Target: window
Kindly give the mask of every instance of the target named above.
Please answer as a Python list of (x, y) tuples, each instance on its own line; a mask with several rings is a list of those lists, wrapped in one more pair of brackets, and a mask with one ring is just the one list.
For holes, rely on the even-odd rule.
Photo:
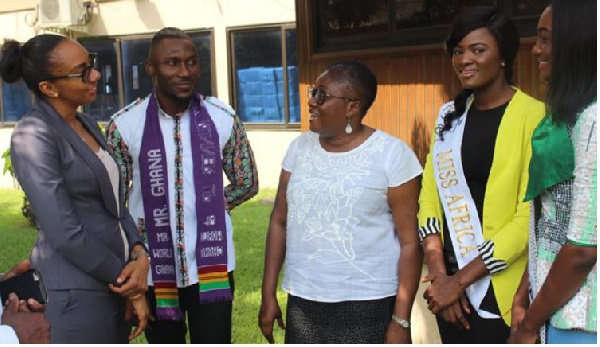
[(535, 27), (539, 16), (549, 0), (374, 0), (370, 1), (358, 0), (333, 0), (321, 1), (313, 0), (309, 2), (312, 21), (313, 53), (321, 53), (337, 51), (397, 46), (443, 43), (453, 19), (463, 7), (488, 4), (496, 5), (514, 20), (522, 36), (531, 36), (535, 34)]
[[(97, 100), (86, 106), (84, 111), (99, 121), (108, 121), (113, 114), (123, 107), (139, 98), (145, 98), (152, 90), (153, 86), (152, 79), (145, 70), (145, 63), (148, 56), (151, 40), (151, 35), (141, 37), (105, 38), (83, 38), (82, 43), (90, 53), (97, 54), (99, 67), (102, 77), (99, 83)], [(212, 95), (212, 32), (208, 31), (188, 32), (197, 49), (201, 70), (201, 74), (195, 90), (204, 95)]]
[(231, 30), (230, 35), (230, 43), (233, 66), (232, 85), (235, 103), (235, 108), (242, 121), (250, 123), (272, 123), (279, 124), (300, 123), (296, 36), (296, 30), (290, 24), (273, 27), (243, 30)]
[(2, 92), (1, 119), (2, 123), (11, 123), (19, 121), (25, 113), (31, 110), (33, 102), (33, 95), (22, 80), (20, 80), (10, 84), (3, 81), (1, 86)]
[(98, 69), (101, 74), (101, 78), (98, 84), (98, 88), (96, 100), (92, 103), (85, 106), (85, 112), (94, 118), (98, 121), (108, 121), (112, 115), (120, 109), (121, 105), (119, 92), (118, 53), (118, 42), (113, 39), (101, 39), (103, 40), (86, 41), (82, 42), (83, 46), (91, 53), (96, 55), (98, 63)]
[(15, 123), (19, 121), (25, 113), (31, 110), (33, 103), (34, 97), (32, 92), (30, 92), (23, 80), (21, 79), (13, 83), (7, 83), (0, 79), (0, 124), (11, 123)]
[(196, 47), (197, 48), (201, 74), (197, 86), (197, 92), (203, 95), (209, 96), (213, 96), (212, 75), (212, 36), (210, 32), (200, 32), (189, 34)]
[(148, 95), (152, 90), (152, 78), (146, 73), (145, 66), (145, 62), (148, 57), (151, 39), (151, 37), (139, 39), (129, 39), (123, 40), (121, 44), (122, 50), (123, 73), (124, 87), (124, 100), (125, 106), (138, 98), (142, 98)]

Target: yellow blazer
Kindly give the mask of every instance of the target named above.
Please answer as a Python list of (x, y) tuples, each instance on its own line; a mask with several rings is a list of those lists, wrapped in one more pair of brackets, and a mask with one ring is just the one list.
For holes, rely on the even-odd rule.
[[(494, 246), (493, 258), (505, 261), (508, 268), (491, 275), (495, 296), (503, 319), (510, 327), (512, 301), (528, 261), (529, 203), (523, 202), (528, 182), (528, 171), (531, 154), (531, 135), (546, 111), (544, 104), (515, 88), (516, 92), (506, 109), (500, 124), (496, 141), (493, 160), (484, 198), (483, 213), (481, 220), (484, 240), (492, 239)], [(441, 229), (444, 213), (439, 197), (434, 175), (432, 155), (436, 136), (434, 132), (430, 152), (427, 157), (420, 194), (418, 219), (419, 227), (426, 225), (428, 218), (437, 218)]]

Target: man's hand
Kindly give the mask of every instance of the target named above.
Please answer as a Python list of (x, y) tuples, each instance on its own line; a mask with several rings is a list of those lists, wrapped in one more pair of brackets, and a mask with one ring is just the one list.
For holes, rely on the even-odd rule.
[(20, 343), (33, 343), (37, 344), (44, 343), (50, 343), (50, 326), (43, 314), (44, 313), (30, 311), (27, 305), (24, 301), (20, 301), (18, 297), (13, 293), (11, 293), (8, 300), (2, 316), (2, 324), (11, 326), (15, 331)]
[(31, 269), (31, 264), (29, 259), (24, 259), (10, 270), (4, 274), (3, 278), (2, 276), (2, 281), (6, 280), (10, 278), (25, 272)]
[[(0, 282), (21, 274), (26, 272), (31, 269), (31, 264), (29, 259), (24, 259), (7, 272), (5, 273)], [(40, 304), (37, 300), (33, 299), (29, 299), (26, 303), (27, 311), (40, 312), (45, 312), (45, 304)], [(25, 303), (21, 299), (21, 304)]]

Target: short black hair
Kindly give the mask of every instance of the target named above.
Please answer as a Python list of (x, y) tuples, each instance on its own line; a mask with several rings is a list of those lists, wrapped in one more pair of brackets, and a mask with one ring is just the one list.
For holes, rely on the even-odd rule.
[(517, 30), (513, 22), (504, 13), (494, 6), (489, 5), (487, 6), (481, 6), (467, 7), (461, 10), (453, 22), (449, 36), (446, 42), (446, 51), (450, 56), (453, 50), (464, 37), (474, 30), (481, 28), (487, 28), (494, 37), (498, 44), (501, 56), (505, 63), (505, 77), (511, 85), (513, 82), (513, 66), (519, 47), (519, 42), (520, 38)]
[(39, 83), (52, 77), (50, 70), (57, 64), (52, 58), (52, 53), (58, 45), (67, 39), (66, 37), (54, 34), (43, 34), (35, 36), (22, 45), (18, 42), (13, 40), (6, 40), (2, 47), (2, 58), (0, 61), (0, 76), (6, 83), (12, 83), (22, 78), (28, 88), (39, 97), (44, 97), (43, 93), (39, 89)]
[(575, 122), (577, 114), (596, 99), (597, 87), (597, 0), (553, 0), (551, 5), (552, 9), (552, 66), (547, 95), (547, 102), (552, 113), (553, 120), (570, 124)]
[(374, 73), (364, 64), (358, 61), (342, 61), (331, 64), (326, 71), (334, 80), (347, 84), (352, 91), (356, 93), (356, 97), (360, 100), (360, 118), (364, 117), (374, 101), (377, 93), (377, 79)]
[(157, 45), (161, 42), (166, 39), (187, 39), (192, 40), (185, 32), (178, 28), (174, 27), (165, 27), (157, 32), (152, 38), (149, 53), (149, 57), (152, 58), (153, 56), (153, 51)]

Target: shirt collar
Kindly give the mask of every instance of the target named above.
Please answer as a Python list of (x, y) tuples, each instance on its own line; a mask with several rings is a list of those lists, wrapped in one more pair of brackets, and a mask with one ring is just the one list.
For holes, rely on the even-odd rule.
[(174, 116), (173, 117), (169, 115), (162, 109), (158, 100), (158, 98), (156, 98), (157, 107), (159, 116), (161, 116), (165, 117), (169, 119), (174, 119), (178, 118), (180, 119), (184, 117), (185, 115), (189, 114), (190, 107), (191, 103), (190, 103), (184, 112), (179, 113)]

